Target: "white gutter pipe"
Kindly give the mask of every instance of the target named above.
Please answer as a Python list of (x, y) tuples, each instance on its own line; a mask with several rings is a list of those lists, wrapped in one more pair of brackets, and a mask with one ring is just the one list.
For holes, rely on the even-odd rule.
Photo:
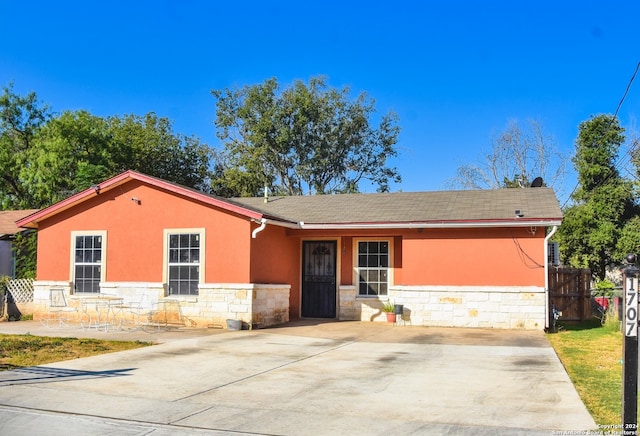
[(260, 222), (260, 226), (258, 227), (252, 231), (252, 238), (254, 239), (256, 238), (258, 233), (262, 231), (266, 228), (267, 220), (266, 218), (262, 218)]
[(316, 223), (308, 224), (303, 221), (295, 222), (283, 221), (263, 218), (259, 221), (254, 219), (253, 221), (262, 225), (254, 231), (256, 235), (263, 230), (262, 224), (266, 222), (268, 224), (292, 229), (321, 230), (354, 230), (389, 229), (428, 229), (433, 228), (437, 229), (448, 228), (482, 228), (505, 227), (546, 227), (559, 225), (562, 221), (554, 220), (532, 220), (473, 222), (463, 222), (459, 221), (449, 222), (445, 221), (423, 222), (402, 222), (380, 223), (341, 223), (319, 224)]
[[(291, 228), (298, 228), (312, 230), (332, 230), (355, 229), (395, 229), (444, 228), (479, 228), (502, 227), (546, 227), (559, 224), (557, 220), (549, 221), (532, 221), (512, 221), (468, 222), (431, 222), (379, 223), (343, 223), (321, 224), (306, 224), (302, 222)], [(273, 224), (278, 225), (275, 221)]]
[(550, 324), (549, 313), (549, 278), (548, 274), (549, 270), (548, 261), (548, 245), (550, 238), (554, 235), (557, 230), (557, 226), (553, 226), (551, 231), (544, 239), (544, 262), (545, 284), (545, 305), (546, 309), (545, 324), (545, 328), (549, 328)]
[(252, 231), (252, 237), (254, 240), (257, 236), (257, 234), (264, 230), (267, 224), (275, 225), (277, 226), (294, 229), (298, 229), (302, 228), (302, 223), (290, 223), (279, 221), (270, 220), (266, 218), (262, 218), (260, 221), (254, 220), (253, 221), (261, 225)]

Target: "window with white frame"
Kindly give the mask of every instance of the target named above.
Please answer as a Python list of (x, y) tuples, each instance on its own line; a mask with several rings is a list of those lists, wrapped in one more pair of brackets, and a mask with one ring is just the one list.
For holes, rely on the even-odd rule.
[(103, 263), (105, 250), (106, 246), (104, 233), (96, 234), (81, 234), (75, 233), (72, 237), (74, 247), (73, 278), (74, 288), (75, 292), (100, 293), (100, 285), (103, 275)]
[(357, 253), (358, 289), (358, 296), (386, 296), (388, 292), (389, 255), (389, 241), (359, 241)]
[(201, 272), (201, 261), (203, 256), (201, 255), (202, 239), (201, 233), (197, 232), (191, 233), (168, 233), (167, 237), (168, 257), (167, 282), (170, 295), (198, 295), (198, 286), (200, 282)]

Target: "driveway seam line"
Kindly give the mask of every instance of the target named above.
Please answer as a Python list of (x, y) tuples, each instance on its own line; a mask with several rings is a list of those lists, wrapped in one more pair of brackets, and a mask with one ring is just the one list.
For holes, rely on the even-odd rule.
[(350, 341), (320, 352), (313, 354), (291, 361), (282, 364), (256, 373), (244, 377), (210, 388), (206, 390), (173, 400), (173, 402), (179, 402), (209, 392), (225, 387), (239, 383), (264, 374), (304, 361), (339, 349), (355, 343), (357, 342)]

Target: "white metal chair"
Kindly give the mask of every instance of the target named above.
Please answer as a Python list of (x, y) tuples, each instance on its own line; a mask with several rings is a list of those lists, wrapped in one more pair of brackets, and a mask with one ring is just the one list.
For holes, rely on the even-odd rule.
[(108, 331), (111, 326), (112, 321), (110, 317), (111, 314), (109, 300), (103, 300), (98, 296), (96, 297), (86, 297), (80, 300), (83, 308), (84, 316), (86, 317), (87, 323), (83, 320), (81, 324), (82, 329), (86, 331), (91, 329)]
[[(141, 295), (138, 300), (132, 300), (125, 305), (128, 307), (123, 307), (123, 325), (131, 324), (134, 330), (143, 330), (150, 326), (154, 326), (153, 317), (157, 310), (145, 295)], [(130, 320), (129, 322), (128, 316), (130, 316)]]
[(69, 314), (78, 312), (77, 308), (69, 306), (66, 298), (64, 288), (50, 288), (49, 293), (49, 305), (47, 315), (41, 322), (46, 328), (51, 328), (51, 322), (55, 321), (58, 327), (62, 328), (63, 327), (68, 326)]

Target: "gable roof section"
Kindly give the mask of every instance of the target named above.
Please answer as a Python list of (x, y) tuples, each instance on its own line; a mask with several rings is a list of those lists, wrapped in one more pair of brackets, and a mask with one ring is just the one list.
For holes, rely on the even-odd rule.
[(14, 210), (0, 211), (0, 239), (4, 239), (12, 236), (24, 230), (19, 227), (15, 222), (25, 217), (38, 211), (36, 209), (29, 210)]
[(300, 223), (300, 228), (351, 228), (374, 227), (472, 227), (495, 226), (533, 226), (560, 225), (562, 218), (562, 212), (552, 188), (513, 188), (493, 190), (436, 191), (431, 192), (325, 195), (290, 197), (275, 197), (265, 203), (263, 198), (235, 198), (233, 201), (244, 206), (278, 218), (285, 221), (294, 221)]
[(131, 180), (137, 180), (178, 195), (246, 217), (255, 221), (299, 229), (398, 228), (409, 227), (439, 228), (454, 227), (493, 227), (506, 226), (515, 227), (560, 225), (563, 213), (552, 189), (544, 188), (418, 192), (408, 193), (348, 194), (278, 197), (271, 198), (265, 203), (262, 197), (225, 199), (144, 174), (129, 170), (17, 221), (17, 226), (37, 228), (39, 222)]
[(128, 170), (99, 184), (93, 186), (53, 205), (43, 209), (17, 222), (18, 227), (26, 227), (37, 228), (39, 222), (56, 214), (72, 207), (98, 195), (102, 192), (106, 192), (132, 180), (137, 180), (145, 183), (191, 199), (254, 219), (260, 219), (263, 217), (261, 213), (246, 208), (240, 205), (231, 203), (221, 198), (151, 176), (134, 171)]

